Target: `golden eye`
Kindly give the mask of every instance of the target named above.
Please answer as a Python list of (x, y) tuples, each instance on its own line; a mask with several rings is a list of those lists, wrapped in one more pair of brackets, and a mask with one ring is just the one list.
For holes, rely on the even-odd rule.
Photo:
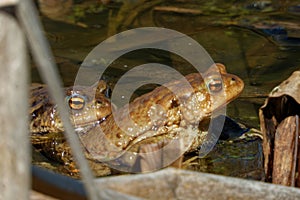
[(84, 96), (77, 94), (73, 94), (69, 96), (66, 99), (68, 104), (71, 109), (76, 110), (80, 110), (84, 108), (86, 102), (86, 98)]
[(210, 93), (216, 93), (222, 90), (223, 86), (222, 79), (218, 78), (214, 78), (212, 79), (208, 82), (208, 86)]

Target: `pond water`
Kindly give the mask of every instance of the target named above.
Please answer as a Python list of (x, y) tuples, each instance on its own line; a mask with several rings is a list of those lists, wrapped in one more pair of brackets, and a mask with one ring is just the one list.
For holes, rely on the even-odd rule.
[[(40, 7), (45, 32), (57, 61), (59, 71), (66, 86), (73, 85), (78, 70), (81, 64), (90, 51), (104, 40), (113, 35), (126, 30), (141, 27), (162, 27), (172, 29), (187, 35), (195, 40), (205, 48), (214, 61), (225, 64), (228, 72), (238, 75), (245, 83), (245, 88), (241, 96), (227, 107), (227, 115), (236, 121), (243, 124), (249, 128), (259, 129), (258, 110), (271, 89), (285, 79), (294, 71), (300, 69), (300, 1), (272, 0), (254, 1), (218, 0), (208, 1), (184, 0), (166, 1), (158, 0), (148, 1), (144, 0), (112, 1), (105, 5), (98, 1), (74, 1), (73, 5), (57, 12), (52, 11), (53, 7), (49, 6)], [(262, 159), (261, 140), (256, 137), (238, 142), (221, 141), (208, 157), (195, 162), (191, 168), (196, 170), (255, 179), (261, 179)], [(172, 66), (183, 74), (187, 74), (195, 70), (187, 62), (167, 52), (151, 50), (136, 51), (124, 56), (111, 64), (105, 74), (106, 79), (111, 83), (112, 87), (116, 82), (127, 70), (143, 63), (158, 62)], [(33, 65), (32, 70), (32, 82), (41, 82), (37, 70)], [(47, 0), (42, 0), (39, 2), (47, 2)], [(139, 43), (139, 37), (135, 41)], [(143, 90), (148, 91), (149, 87)]]

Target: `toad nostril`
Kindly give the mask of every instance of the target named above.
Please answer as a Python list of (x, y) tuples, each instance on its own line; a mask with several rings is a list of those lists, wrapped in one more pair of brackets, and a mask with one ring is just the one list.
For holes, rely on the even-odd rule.
[(233, 76), (231, 79), (232, 81), (236, 81), (236, 80)]

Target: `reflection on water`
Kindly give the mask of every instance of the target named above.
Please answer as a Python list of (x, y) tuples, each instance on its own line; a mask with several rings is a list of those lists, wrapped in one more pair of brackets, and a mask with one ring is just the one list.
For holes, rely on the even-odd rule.
[[(98, 1), (75, 1), (73, 5), (64, 16), (56, 16), (51, 19), (43, 17), (43, 23), (53, 51), (57, 59), (59, 70), (66, 85), (72, 85), (81, 62), (94, 47), (110, 36), (119, 32), (137, 27), (156, 26), (173, 29), (188, 35), (200, 43), (208, 52), (215, 61), (223, 63), (227, 66), (227, 71), (237, 75), (245, 81), (245, 89), (240, 98), (228, 106), (227, 112), (229, 116), (251, 128), (259, 128), (257, 112), (265, 97), (273, 87), (289, 76), (294, 70), (298, 70), (300, 66), (299, 52), (300, 48), (300, 1), (273, 0), (251, 1), (225, 1), (217, 0), (211, 1), (197, 0), (184, 0), (166, 1), (158, 0), (148, 1), (144, 0), (118, 1), (112, 1), (105, 5)], [(183, 60), (167, 52), (163, 53), (145, 50), (126, 55), (112, 64), (105, 74), (106, 78), (112, 85), (118, 80), (119, 76), (131, 68), (142, 63), (151, 62), (159, 62), (174, 66), (176, 70), (184, 74), (192, 72), (193, 68)], [(35, 68), (32, 68), (33, 81), (40, 81)], [(253, 148), (252, 143), (248, 144), (253, 149), (257, 148), (257, 152), (261, 154), (259, 146), (256, 141)], [(219, 161), (213, 157), (210, 162), (214, 163), (213, 166), (217, 166)], [(238, 166), (244, 168), (243, 164), (233, 162), (231, 167)], [(49, 13), (43, 6), (43, 13), (50, 17)], [(241, 159), (244, 165), (250, 165), (247, 161), (246, 163)], [(252, 157), (251, 153), (245, 157)], [(138, 37), (135, 42), (140, 42)], [(217, 169), (212, 171), (217, 173)]]
[[(215, 147), (205, 158), (201, 158), (193, 159), (197, 154), (187, 156), (187, 162), (185, 169), (193, 170), (210, 173), (219, 174), (230, 176), (255, 180), (263, 180), (264, 178), (263, 166), (262, 149), (261, 139), (258, 137), (253, 136), (246, 138), (227, 141), (219, 141)], [(188, 162), (189, 159), (192, 159), (192, 162)]]

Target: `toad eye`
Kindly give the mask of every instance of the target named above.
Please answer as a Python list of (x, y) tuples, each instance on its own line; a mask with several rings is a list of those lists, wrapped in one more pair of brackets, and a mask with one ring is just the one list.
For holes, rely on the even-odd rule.
[(222, 90), (223, 86), (222, 79), (218, 78), (215, 78), (211, 79), (208, 83), (209, 92), (212, 93), (216, 93)]
[(80, 110), (84, 108), (86, 102), (86, 98), (84, 96), (77, 94), (73, 94), (69, 96), (66, 99), (67, 102), (70, 108), (74, 110)]

